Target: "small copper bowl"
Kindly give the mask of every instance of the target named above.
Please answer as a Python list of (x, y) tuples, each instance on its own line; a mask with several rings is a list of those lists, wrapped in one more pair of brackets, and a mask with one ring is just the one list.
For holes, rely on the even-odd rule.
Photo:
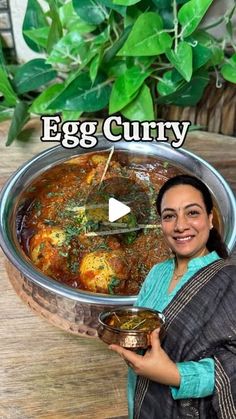
[[(150, 309), (145, 307), (124, 306), (119, 308), (112, 311), (105, 311), (100, 314), (98, 318), (99, 324), (97, 331), (100, 339), (104, 342), (108, 344), (117, 344), (125, 348), (132, 349), (147, 349), (150, 345), (150, 335), (153, 330), (160, 327), (160, 339), (162, 340), (164, 336), (165, 331), (164, 326), (165, 322), (165, 318), (163, 314), (155, 310)], [(156, 322), (155, 326), (145, 331), (141, 330), (129, 329), (122, 329), (117, 326), (112, 326), (108, 323), (113, 315), (119, 317), (123, 315), (127, 315), (131, 319), (135, 317), (141, 313), (152, 313), (156, 318)]]

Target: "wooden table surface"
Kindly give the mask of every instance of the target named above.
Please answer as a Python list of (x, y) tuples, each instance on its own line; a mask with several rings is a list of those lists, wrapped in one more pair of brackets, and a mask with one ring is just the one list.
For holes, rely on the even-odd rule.
[[(94, 338), (77, 337), (54, 327), (31, 311), (17, 296), (7, 278), (4, 266), (4, 258), (1, 252), (0, 259), (0, 311), (1, 315), (0, 328), (0, 419), (106, 419), (110, 418), (123, 419), (127, 418), (127, 407), (125, 390), (127, 369), (123, 361), (114, 353), (108, 350), (106, 345)], [(208, 161), (225, 177), (235, 192), (236, 188), (236, 138), (228, 137), (201, 132), (194, 132), (188, 135), (183, 147), (194, 152)], [(52, 145), (40, 143), (41, 126), (38, 121), (31, 121), (30, 126), (31, 140), (26, 143), (22, 141), (18, 141), (6, 149), (5, 145), (8, 123), (0, 123), (0, 187), (5, 183), (10, 174), (24, 162), (42, 150)], [(233, 259), (236, 260), (234, 251)]]

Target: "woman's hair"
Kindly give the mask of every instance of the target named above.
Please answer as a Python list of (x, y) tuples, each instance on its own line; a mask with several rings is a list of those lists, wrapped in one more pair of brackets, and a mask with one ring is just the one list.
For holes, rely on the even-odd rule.
[[(157, 198), (156, 203), (157, 210), (159, 215), (161, 215), (161, 205), (164, 194), (171, 188), (178, 185), (189, 185), (193, 187), (201, 192), (206, 209), (208, 216), (212, 212), (213, 206), (213, 201), (209, 190), (205, 184), (199, 179), (193, 176), (189, 175), (178, 175), (172, 178), (171, 178), (163, 185), (159, 191)], [(220, 257), (226, 259), (228, 256), (228, 251), (226, 245), (223, 241), (217, 229), (214, 226), (210, 231), (208, 240), (206, 244), (207, 249), (211, 252), (212, 251), (216, 251)]]

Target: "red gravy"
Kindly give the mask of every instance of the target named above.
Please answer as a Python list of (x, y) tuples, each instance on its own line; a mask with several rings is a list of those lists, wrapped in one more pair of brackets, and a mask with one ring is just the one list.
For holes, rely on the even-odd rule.
[[(141, 285), (148, 272), (153, 265), (169, 257), (169, 251), (164, 242), (160, 228), (160, 220), (155, 209), (155, 201), (157, 193), (163, 183), (169, 178), (180, 173), (180, 170), (169, 163), (153, 157), (134, 155), (123, 152), (114, 152), (105, 174), (104, 181), (114, 178), (118, 179), (122, 178), (139, 185), (147, 196), (151, 204), (151, 211), (147, 220), (143, 217), (128, 215), (109, 226), (107, 215), (108, 209), (104, 203), (106, 198), (106, 190), (101, 200), (102, 193), (93, 201), (95, 191), (100, 191), (100, 181), (105, 169), (110, 151), (90, 153), (74, 158), (50, 168), (39, 177), (22, 194), (17, 215), (17, 234), (19, 242), (23, 250), (35, 266), (48, 276), (60, 282), (75, 288), (100, 293), (124, 295), (136, 295), (139, 291)], [(116, 182), (116, 191), (119, 195), (119, 187), (125, 189), (123, 183)], [(138, 194), (132, 198), (137, 206), (140, 198)], [(140, 223), (145, 226), (137, 230), (133, 231)], [(106, 230), (112, 234), (103, 234)], [(120, 233), (119, 229), (126, 230)]]

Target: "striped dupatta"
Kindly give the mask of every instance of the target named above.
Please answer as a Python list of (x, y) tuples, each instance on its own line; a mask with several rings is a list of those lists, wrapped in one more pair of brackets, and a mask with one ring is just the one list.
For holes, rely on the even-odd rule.
[(207, 419), (236, 419), (236, 291), (236, 267), (220, 259), (201, 269), (179, 290), (175, 297), (163, 312), (166, 318), (166, 336), (162, 344), (163, 348), (174, 362), (195, 361), (205, 358), (213, 357), (215, 362), (215, 387), (213, 395), (209, 397), (174, 400), (169, 387), (139, 376), (137, 381), (134, 404), (134, 419), (188, 419), (192, 418)]

